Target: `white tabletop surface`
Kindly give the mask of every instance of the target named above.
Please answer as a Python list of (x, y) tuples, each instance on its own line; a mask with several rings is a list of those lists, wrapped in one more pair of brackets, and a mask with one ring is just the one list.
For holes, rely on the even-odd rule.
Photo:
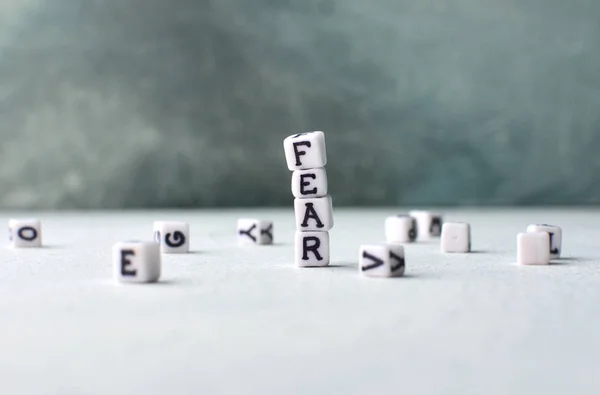
[[(332, 267), (300, 269), (293, 266), (294, 215), (291, 209), (274, 211), (117, 212), (0, 214), (0, 221), (22, 215), (42, 218), (45, 248), (26, 250), (0, 249), (0, 394), (134, 394), (138, 395), (179, 394), (512, 394), (600, 394), (600, 210), (447, 210), (445, 219), (471, 222), (474, 254), (441, 254), (438, 240), (406, 246), (407, 275), (397, 279), (363, 279), (356, 270), (359, 244), (382, 241), (384, 217), (404, 210), (337, 209), (331, 235)], [(153, 285), (118, 285), (111, 278), (111, 245), (121, 239), (152, 238), (152, 220), (187, 220), (191, 225), (192, 254), (163, 256), (163, 281)], [(537, 221), (563, 226), (563, 256), (560, 263), (542, 267), (524, 267), (515, 265), (516, 234)], [(234, 222), (242, 215), (275, 220), (275, 246), (237, 248)]]

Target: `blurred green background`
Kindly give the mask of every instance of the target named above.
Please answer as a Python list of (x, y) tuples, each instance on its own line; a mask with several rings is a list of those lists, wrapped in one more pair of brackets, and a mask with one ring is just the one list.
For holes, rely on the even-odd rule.
[(587, 0), (418, 0), (250, 0), (53, 0), (0, 0), (0, 208), (63, 208), (291, 206), (290, 177), (283, 155), (282, 140), (288, 135), (311, 130), (324, 130), (327, 138), (329, 187), (336, 206), (387, 205), (510, 205), (592, 204), (600, 202), (600, 2)]

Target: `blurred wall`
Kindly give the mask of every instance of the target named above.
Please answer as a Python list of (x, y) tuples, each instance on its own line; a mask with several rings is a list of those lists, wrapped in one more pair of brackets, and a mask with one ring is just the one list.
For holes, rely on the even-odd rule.
[(325, 130), (328, 147), (330, 187), (336, 205), (523, 204), (575, 204), (600, 202), (600, 1), (592, 0), (45, 0), (0, 0), (0, 208), (182, 207), (272, 205), (291, 206), (290, 179), (283, 156), (282, 139), (289, 134), (312, 130)]

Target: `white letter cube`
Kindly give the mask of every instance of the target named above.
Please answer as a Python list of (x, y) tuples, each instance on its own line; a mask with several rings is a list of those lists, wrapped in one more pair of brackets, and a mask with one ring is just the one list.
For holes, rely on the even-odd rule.
[(325, 197), (328, 192), (328, 181), (326, 172), (324, 168), (314, 168), (316, 169), (297, 170), (292, 173), (291, 188), (293, 194), (295, 198), (306, 198)]
[(444, 223), (442, 228), (441, 241), (441, 251), (449, 253), (465, 253), (470, 252), (471, 246), (470, 225), (466, 223)]
[(404, 247), (399, 244), (383, 244), (381, 245), (363, 245), (360, 247), (359, 262), (359, 270), (364, 276), (373, 277), (392, 277), (403, 276), (405, 271), (405, 262)]
[(333, 213), (331, 197), (327, 195), (326, 197), (319, 198), (299, 199), (297, 197), (294, 201), (294, 205), (296, 224), (296, 229), (300, 231), (329, 231), (333, 226)]
[(423, 241), (429, 240), (433, 237), (439, 237), (441, 234), (441, 230), (443, 221), (441, 215), (432, 213), (428, 211), (414, 210), (410, 211), (409, 215), (413, 217), (417, 220), (417, 228), (418, 240)]
[(273, 243), (273, 222), (269, 221), (254, 219), (238, 219), (237, 225), (238, 241), (238, 245), (267, 245)]
[(330, 261), (329, 240), (329, 236), (328, 232), (297, 232), (295, 234), (295, 264), (299, 267), (320, 267), (329, 265)]
[(324, 133), (320, 131), (313, 131), (315, 132), (301, 133), (287, 137), (283, 142), (287, 166), (290, 171), (298, 170), (318, 168), (324, 167), (327, 163)]
[(417, 227), (416, 220), (409, 216), (400, 215), (396, 216), (390, 216), (385, 221), (385, 231), (386, 241), (389, 243), (400, 243), (415, 242), (417, 235)]
[(520, 233), (517, 237), (517, 263), (524, 265), (545, 265), (549, 263), (550, 256), (549, 247), (549, 234), (545, 232), (535, 232), (533, 233)]
[(549, 245), (550, 257), (555, 259), (560, 257), (561, 253), (562, 235), (562, 229), (557, 226), (541, 224), (528, 225), (527, 232), (547, 232), (549, 235)]
[(189, 252), (190, 248), (189, 240), (190, 236), (189, 225), (184, 222), (162, 221), (156, 221), (153, 225), (155, 241), (160, 244), (160, 251), (163, 253), (185, 253)]
[(13, 248), (33, 248), (42, 246), (42, 238), (41, 221), (34, 219), (9, 219), (9, 240)]
[(113, 248), (113, 275), (115, 279), (120, 282), (131, 283), (146, 283), (155, 282), (159, 280), (161, 273), (161, 257), (158, 243), (154, 242), (130, 241), (116, 243)]

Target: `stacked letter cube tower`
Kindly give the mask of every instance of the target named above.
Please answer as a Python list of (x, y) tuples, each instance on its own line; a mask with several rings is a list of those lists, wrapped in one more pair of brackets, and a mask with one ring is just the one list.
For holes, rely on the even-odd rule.
[(295, 245), (295, 262), (298, 267), (326, 266), (330, 263), (329, 242), (329, 231), (333, 226), (333, 215), (331, 198), (328, 194), (327, 174), (324, 168), (326, 164), (326, 149), (324, 133), (320, 131), (296, 134), (288, 137), (284, 140), (284, 148), (288, 170), (293, 171), (291, 189), (295, 198), (294, 207), (296, 224)]

